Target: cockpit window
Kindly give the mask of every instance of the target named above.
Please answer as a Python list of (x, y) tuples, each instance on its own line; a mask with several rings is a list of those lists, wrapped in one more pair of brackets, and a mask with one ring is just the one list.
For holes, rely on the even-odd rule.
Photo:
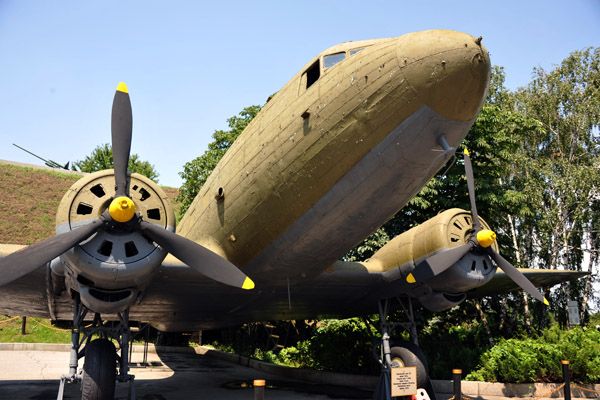
[(320, 75), (320, 71), (319, 60), (318, 60), (303, 74), (305, 75), (304, 79), (306, 83), (306, 89), (307, 89), (319, 79)]
[(358, 52), (359, 52), (365, 48), (359, 48), (357, 49), (350, 50), (349, 54), (352, 55)]
[(328, 68), (332, 67), (343, 60), (345, 57), (345, 52), (339, 52), (341, 53), (337, 53), (329, 55), (323, 57), (323, 64), (324, 68)]

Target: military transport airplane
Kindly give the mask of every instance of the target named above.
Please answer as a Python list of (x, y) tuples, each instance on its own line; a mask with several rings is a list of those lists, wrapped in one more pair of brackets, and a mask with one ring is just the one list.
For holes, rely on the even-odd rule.
[[(0, 264), (0, 313), (74, 321), (70, 373), (62, 381), (79, 381), (77, 362), (84, 354), (83, 399), (114, 391), (115, 361), (119, 362), (118, 380), (128, 381), (127, 354), (130, 321), (146, 321), (162, 331), (186, 331), (215, 328), (244, 322), (283, 319), (307, 319), (325, 315), (352, 316), (375, 311), (382, 301), (400, 296), (414, 299), (430, 310), (440, 311), (458, 305), (476, 288), (481, 296), (493, 292), (492, 277), (505, 276), (503, 290), (522, 288), (539, 300), (545, 301), (534, 285), (549, 285), (573, 277), (567, 273), (525, 272), (534, 284), (500, 255), (491, 230), (477, 215), (469, 155), (464, 156), (473, 210), (451, 209), (392, 240), (365, 263), (339, 261), (345, 254), (399, 211), (446, 163), (469, 131), (485, 100), (490, 76), (490, 58), (480, 39), (455, 31), (431, 30), (388, 39), (347, 42), (328, 49), (311, 60), (264, 107), (226, 153), (175, 230), (174, 212), (162, 189), (145, 177), (126, 172), (132, 137), (132, 110), (127, 86), (119, 84), (112, 108), (112, 138), (115, 168), (85, 176), (71, 187), (58, 206), (56, 236), (29, 247), (2, 245)], [(108, 337), (113, 337), (121, 343), (119, 356)], [(84, 320), (93, 318), (92, 327), (84, 328)], [(118, 320), (117, 328), (102, 321)], [(89, 341), (95, 331), (101, 339)], [(390, 363), (389, 345), (384, 362)]]

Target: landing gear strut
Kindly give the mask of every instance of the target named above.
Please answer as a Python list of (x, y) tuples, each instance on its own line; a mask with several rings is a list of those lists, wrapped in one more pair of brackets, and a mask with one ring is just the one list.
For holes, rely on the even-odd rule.
[[(62, 375), (57, 400), (63, 400), (65, 383), (71, 383), (82, 382), (82, 400), (113, 400), (116, 380), (120, 382), (129, 382), (129, 400), (135, 400), (134, 376), (128, 374), (129, 368), (129, 341), (131, 336), (129, 326), (129, 310), (118, 313), (119, 323), (116, 327), (106, 326), (103, 322), (99, 313), (95, 313), (93, 321), (90, 325), (84, 326), (84, 320), (89, 311), (81, 302), (77, 294), (74, 299), (74, 315), (71, 336), (72, 340), (70, 354), (69, 375)], [(85, 356), (83, 371), (78, 371), (78, 360)], [(111, 339), (113, 339), (119, 343), (120, 351), (118, 353)], [(98, 335), (99, 339), (91, 340), (93, 335)], [(119, 367), (117, 372), (117, 362)]]
[[(417, 371), (417, 388), (426, 390), (430, 399), (436, 400), (429, 377), (428, 366), (425, 355), (418, 346), (417, 330), (415, 324), (411, 298), (407, 297), (406, 299), (397, 298), (406, 318), (406, 322), (387, 322), (391, 299), (386, 299), (378, 302), (379, 314), (379, 330), (381, 334), (381, 340), (371, 334), (374, 357), (380, 362), (382, 369), (380, 379), (372, 400), (391, 400), (391, 369), (398, 367), (415, 367)], [(392, 345), (390, 339), (391, 332), (399, 325), (409, 332), (412, 342), (401, 341)]]

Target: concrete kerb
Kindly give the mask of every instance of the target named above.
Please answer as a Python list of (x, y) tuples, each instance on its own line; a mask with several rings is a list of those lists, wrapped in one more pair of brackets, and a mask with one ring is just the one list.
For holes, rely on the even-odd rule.
[(0, 351), (57, 351), (55, 352), (69, 351), (71, 346), (70, 344), (60, 344), (38, 343), (0, 343)]
[[(327, 384), (358, 388), (374, 388), (378, 381), (379, 377), (328, 372), (286, 367), (277, 365), (230, 353), (227, 353), (204, 346), (190, 347), (177, 347), (157, 346), (148, 344), (148, 353), (181, 353), (205, 355), (229, 362), (252, 368), (257, 370), (291, 379), (323, 384)], [(547, 398), (563, 398), (562, 389), (550, 395), (561, 384), (551, 383), (509, 384), (484, 382), (462, 381), (461, 386), (463, 394), (467, 396), (484, 398), (489, 397), (512, 397), (527, 398), (543, 396)], [(67, 353), (70, 349), (70, 344), (20, 343), (0, 343), (0, 351), (63, 351)], [(577, 383), (576, 387), (572, 385), (571, 390), (572, 398), (600, 398), (600, 384), (581, 385)], [(453, 382), (449, 380), (433, 380), (432, 384), (436, 394), (453, 396)], [(135, 345), (132, 351), (136, 353), (144, 353), (144, 345)], [(584, 388), (595, 392), (586, 391), (578, 388)]]

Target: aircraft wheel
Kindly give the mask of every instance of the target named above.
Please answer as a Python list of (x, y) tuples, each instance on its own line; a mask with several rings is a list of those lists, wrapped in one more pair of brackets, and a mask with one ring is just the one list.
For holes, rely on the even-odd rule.
[(82, 389), (82, 400), (114, 400), (116, 372), (116, 350), (114, 344), (110, 341), (106, 339), (96, 339), (87, 345), (85, 349), (85, 357), (83, 370)]
[(422, 350), (417, 346), (410, 342), (404, 341), (396, 344), (391, 350), (392, 367), (416, 367), (417, 379), (417, 388), (426, 388), (429, 383), (429, 377), (427, 360)]

